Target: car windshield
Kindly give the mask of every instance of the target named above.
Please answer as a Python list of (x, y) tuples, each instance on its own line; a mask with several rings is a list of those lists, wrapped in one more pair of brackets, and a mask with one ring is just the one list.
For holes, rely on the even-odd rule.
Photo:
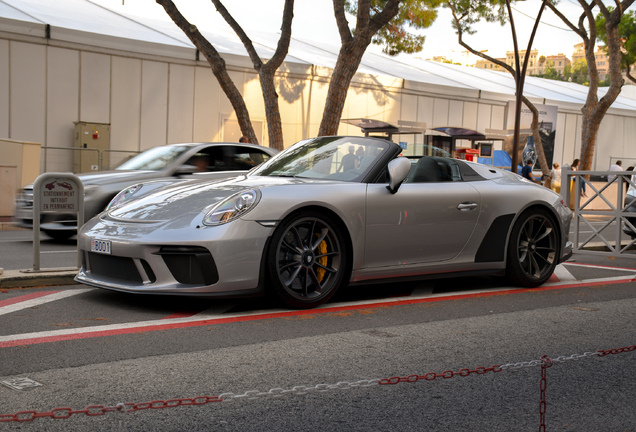
[(396, 144), (384, 140), (352, 137), (322, 137), (305, 140), (297, 143), (254, 170), (251, 175), (264, 176), (272, 176), (335, 180), (356, 182), (361, 181), (383, 155)]
[(146, 170), (159, 171), (174, 163), (175, 160), (181, 155), (189, 149), (185, 146), (159, 146), (161, 147), (156, 147), (139, 154), (117, 167), (116, 170)]

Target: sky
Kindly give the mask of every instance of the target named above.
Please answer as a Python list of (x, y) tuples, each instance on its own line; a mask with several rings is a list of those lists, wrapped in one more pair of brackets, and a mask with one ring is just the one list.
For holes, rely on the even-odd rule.
[[(324, 41), (339, 45), (339, 37), (335, 23), (332, 0), (295, 0), (292, 34), (295, 38)], [(281, 22), (284, 0), (225, 0), (224, 5), (250, 36), (258, 31), (279, 32)], [(467, 53), (457, 42), (457, 36), (452, 28), (450, 10), (441, 8), (436, 22), (429, 28), (420, 32), (426, 37), (423, 51), (415, 55), (424, 59), (441, 56), (463, 64), (475, 64), (476, 57)], [(574, 45), (581, 42), (580, 38), (566, 26), (556, 15), (546, 8), (543, 14), (532, 49), (539, 49), (540, 55), (554, 55), (562, 53), (571, 58)], [(514, 49), (509, 25), (502, 26), (494, 23), (481, 23), (476, 26), (477, 34), (465, 36), (465, 41), (478, 51), (487, 50), (487, 55), (500, 58), (505, 57), (506, 52)], [(216, 11), (210, 0), (174, 0), (177, 6), (188, 20), (200, 27), (222, 27), (232, 31)], [(539, 0), (518, 1), (513, 7), (513, 15), (520, 49), (526, 49), (531, 32), (541, 4)], [(90, 0), (116, 10), (124, 10), (128, 13), (154, 17), (161, 19), (169, 19), (163, 8), (153, 0)], [(560, 0), (560, 8), (573, 22), (577, 22), (581, 9), (576, 0)]]

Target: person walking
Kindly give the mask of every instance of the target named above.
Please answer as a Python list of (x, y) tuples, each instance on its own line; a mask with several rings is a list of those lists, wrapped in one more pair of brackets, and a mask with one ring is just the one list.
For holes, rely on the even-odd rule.
[[(581, 188), (581, 196), (583, 197), (587, 197), (586, 190), (586, 183), (584, 178), (580, 178)], [(570, 169), (573, 171), (578, 171), (579, 163), (580, 165), (580, 161), (577, 157), (572, 163)], [(574, 180), (572, 183), (572, 189), (574, 186)]]
[(561, 185), (561, 169), (559, 164), (555, 162), (553, 165), (553, 169), (551, 170), (550, 179), (550, 188), (557, 193), (560, 193)]
[(522, 169), (521, 176), (534, 183), (535, 181), (532, 174), (532, 160), (528, 160), (526, 164)]

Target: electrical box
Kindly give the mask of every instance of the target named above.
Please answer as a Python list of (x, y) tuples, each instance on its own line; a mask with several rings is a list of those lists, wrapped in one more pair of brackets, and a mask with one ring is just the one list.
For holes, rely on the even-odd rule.
[(75, 127), (74, 142), (73, 169), (73, 173), (81, 173), (85, 172), (96, 171), (109, 166), (109, 154), (106, 150), (110, 150), (110, 124), (83, 122), (74, 122)]
[(457, 148), (455, 152), (455, 156), (457, 159), (461, 159), (471, 161), (475, 161), (476, 163), (479, 153), (479, 149)]

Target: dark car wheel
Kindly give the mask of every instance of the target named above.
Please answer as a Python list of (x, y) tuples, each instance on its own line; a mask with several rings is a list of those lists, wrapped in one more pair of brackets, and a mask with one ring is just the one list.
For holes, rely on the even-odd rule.
[(525, 212), (519, 217), (512, 230), (507, 253), (507, 278), (514, 284), (527, 287), (535, 287), (539, 286), (549, 279), (558, 263), (558, 253), (560, 245), (558, 230), (553, 217), (544, 209), (532, 209)]
[(50, 237), (56, 240), (66, 240), (76, 234), (76, 232), (75, 231), (65, 230), (43, 230), (44, 233)]
[(346, 259), (344, 239), (340, 228), (328, 217), (311, 212), (304, 212), (292, 216), (284, 221), (275, 232), (271, 242), (268, 257), (268, 271), (271, 287), (278, 298), (288, 306), (299, 309), (313, 308), (325, 302), (333, 296), (342, 283), (346, 270)]

